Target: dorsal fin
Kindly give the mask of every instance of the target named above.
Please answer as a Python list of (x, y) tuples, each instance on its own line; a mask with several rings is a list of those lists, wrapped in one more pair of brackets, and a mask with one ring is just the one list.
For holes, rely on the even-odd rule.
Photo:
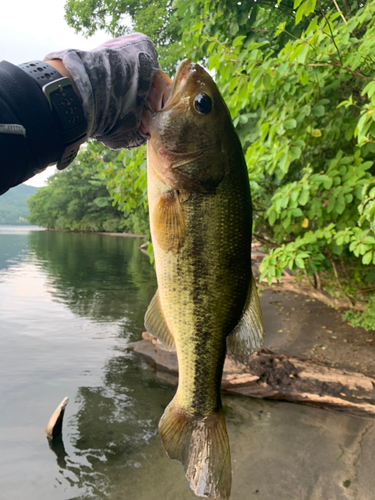
[(163, 313), (161, 308), (158, 291), (157, 291), (150, 303), (145, 316), (145, 326), (148, 332), (157, 337), (165, 346), (168, 350), (172, 350), (175, 344), (174, 339), (165, 321)]
[(250, 355), (261, 346), (264, 335), (264, 329), (263, 318), (255, 281), (253, 276), (251, 277), (247, 299), (242, 317), (238, 324), (227, 338), (227, 348), (229, 352), (239, 355)]
[(182, 246), (185, 240), (185, 222), (178, 191), (172, 190), (160, 195), (150, 215), (152, 219), (153, 233), (153, 237), (165, 253), (176, 253)]

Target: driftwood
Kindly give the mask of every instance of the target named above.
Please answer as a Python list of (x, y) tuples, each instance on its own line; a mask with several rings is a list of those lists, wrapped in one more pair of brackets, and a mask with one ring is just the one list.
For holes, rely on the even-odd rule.
[[(235, 356), (228, 354), (225, 362), (222, 383), (222, 391), (227, 393), (253, 397), (290, 401), (343, 412), (351, 415), (375, 418), (375, 379), (359, 373), (333, 368), (323, 363), (310, 359), (303, 359), (274, 353), (267, 349), (262, 348), (250, 356)], [(160, 341), (148, 333), (144, 333), (142, 341), (129, 344), (129, 348), (145, 357), (156, 371), (158, 377), (172, 384), (177, 385), (178, 379), (178, 368), (176, 352), (167, 350)]]
[(56, 440), (60, 438), (62, 434), (63, 419), (64, 417), (66, 407), (69, 401), (69, 397), (65, 397), (57, 407), (50, 418), (45, 430), (49, 440)]

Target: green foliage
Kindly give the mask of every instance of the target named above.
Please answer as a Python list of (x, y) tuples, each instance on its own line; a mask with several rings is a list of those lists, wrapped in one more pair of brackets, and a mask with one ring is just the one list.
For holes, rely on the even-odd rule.
[(342, 316), (343, 320), (347, 321), (354, 327), (361, 327), (368, 331), (371, 330), (375, 330), (375, 296), (369, 297), (369, 299), (365, 309), (363, 312), (359, 312), (350, 310), (348, 311)]
[(146, 147), (144, 146), (134, 150), (123, 150), (114, 158), (108, 162), (102, 161), (99, 166), (99, 176), (106, 184), (114, 204), (117, 204), (119, 210), (127, 214), (128, 219), (131, 223), (134, 232), (140, 234), (149, 234), (148, 213), (147, 206), (147, 176), (146, 153)]
[(106, 188), (106, 182), (100, 179), (97, 170), (98, 163), (103, 160), (103, 152), (107, 160), (115, 154), (105, 149), (100, 143), (90, 142), (86, 148), (82, 149), (74, 162), (66, 169), (50, 177), (48, 186), (39, 189), (37, 193), (29, 198), (30, 215), (28, 219), (30, 223), (51, 229), (78, 231), (102, 231), (113, 232), (133, 230), (132, 221), (125, 217), (117, 208), (113, 207), (112, 200)]
[(144, 0), (67, 0), (65, 7), (65, 18), (67, 22), (77, 33), (81, 33), (85, 36), (91, 36), (98, 30), (103, 30), (114, 37), (137, 31), (148, 35), (153, 41), (158, 50), (160, 63), (164, 71), (172, 72), (180, 54), (179, 36), (180, 20), (172, 15), (172, 6), (170, 0), (158, 0), (151, 2)]
[(28, 224), (27, 218), (29, 214), (28, 206), (26, 201), (29, 196), (36, 193), (38, 188), (22, 184), (11, 189), (0, 197), (0, 224)]
[[(299, 35), (291, 31), (285, 19), (274, 31), (272, 24), (273, 9), (258, 9), (257, 15), (252, 17), (253, 4), (247, 6), (250, 10), (244, 24), (239, 23), (241, 6), (225, 16), (218, 6), (214, 11), (211, 3), (195, 0), (189, 19), (185, 19), (184, 43), (186, 53), (194, 52), (205, 58), (226, 100), (245, 149), (255, 211), (254, 234), (271, 251), (261, 264), (261, 280), (266, 276), (270, 283), (273, 277), (279, 279), (284, 268), (305, 268), (308, 274), (331, 268), (332, 258), (360, 258), (363, 265), (375, 264), (375, 168), (375, 92), (374, 71), (375, 1), (370, 2), (357, 11), (353, 10), (345, 21), (337, 10), (330, 10), (312, 0), (294, 2), (296, 26), (304, 26)], [(187, 1), (181, 0), (177, 3), (181, 10)], [(274, 41), (284, 37), (280, 43)]]
[(375, 179), (373, 176), (364, 186), (362, 192), (362, 202), (358, 209), (360, 214), (359, 224), (362, 225), (363, 221), (368, 221), (373, 232), (375, 232)]
[[(149, 34), (161, 50), (169, 69), (179, 59), (186, 57), (203, 62), (212, 73), (227, 103), (243, 145), (248, 167), (254, 207), (254, 234), (270, 253), (261, 263), (261, 278), (279, 278), (285, 266), (295, 270), (302, 269), (308, 274), (337, 271), (334, 262), (349, 262), (354, 270), (348, 281), (351, 295), (356, 297), (355, 287), (360, 288), (365, 274), (375, 262), (375, 70), (375, 0), (360, 6), (343, 1), (343, 13), (328, 0), (281, 0), (276, 6), (267, 0), (234, 3), (227, 0), (175, 0), (173, 14), (170, 2), (150, 4), (103, 0), (68, 0), (66, 11), (70, 25), (89, 34), (100, 28), (105, 28), (112, 34), (118, 34), (119, 21), (125, 12), (130, 16), (133, 27)], [(124, 152), (109, 161), (103, 161), (100, 168), (100, 178), (108, 183), (109, 192), (122, 211), (144, 211), (146, 204), (146, 175), (143, 149), (132, 153)]]

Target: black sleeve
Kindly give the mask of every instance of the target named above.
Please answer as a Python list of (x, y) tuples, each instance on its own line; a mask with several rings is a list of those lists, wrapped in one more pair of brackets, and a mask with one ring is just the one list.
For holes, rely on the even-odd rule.
[(10, 188), (23, 182), (43, 170), (49, 165), (56, 163), (63, 153), (64, 146), (63, 139), (58, 120), (54, 113), (52, 112), (47, 100), (38, 85), (21, 69), (3, 60), (0, 64), (0, 195), (4, 193)]

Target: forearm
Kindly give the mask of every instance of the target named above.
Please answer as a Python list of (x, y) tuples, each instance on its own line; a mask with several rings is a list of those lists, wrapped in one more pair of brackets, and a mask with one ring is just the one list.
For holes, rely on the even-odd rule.
[(28, 76), (24, 71), (4, 61), (0, 65), (0, 180), (0, 195), (11, 187), (23, 182), (45, 168), (50, 164), (56, 163), (62, 154), (64, 143), (56, 118), (51, 110), (47, 100), (37, 85)]
[(63, 169), (73, 160), (81, 143), (90, 136), (113, 149), (136, 147), (144, 143), (148, 135), (145, 105), (146, 98), (154, 112), (159, 112), (169, 93), (172, 84), (154, 71), (158, 68), (157, 53), (150, 39), (143, 34), (135, 33), (107, 42), (89, 52), (70, 49), (49, 54), (44, 62), (30, 63), (17, 67), (5, 62), (0, 63), (0, 194), (31, 177), (51, 164), (57, 163), (57, 168)]

